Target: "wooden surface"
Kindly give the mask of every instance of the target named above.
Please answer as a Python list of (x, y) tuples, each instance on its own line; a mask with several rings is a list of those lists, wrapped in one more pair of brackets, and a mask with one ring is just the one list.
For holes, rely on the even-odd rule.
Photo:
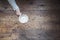
[(25, 14), (27, 14), (28, 15), (30, 20), (29, 21), (29, 22), (25, 24), (21, 24), (18, 20), (18, 18), (15, 14), (15, 12), (14, 12), (9, 4), (6, 6), (4, 6), (3, 2), (0, 6), (0, 40), (60, 40), (60, 6), (58, 5), (60, 5), (59, 1), (51, 0), (31, 0), (33, 1), (30, 0), (28, 1), (23, 1), (25, 2), (21, 1), (18, 2), (17, 0), (17, 2), (20, 8), (22, 13)]

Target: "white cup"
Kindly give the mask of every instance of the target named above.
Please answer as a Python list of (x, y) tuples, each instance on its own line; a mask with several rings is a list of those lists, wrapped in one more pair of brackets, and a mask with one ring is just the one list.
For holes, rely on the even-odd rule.
[(19, 22), (23, 23), (27, 23), (29, 19), (27, 15), (26, 14), (22, 14), (24, 15), (19, 16)]

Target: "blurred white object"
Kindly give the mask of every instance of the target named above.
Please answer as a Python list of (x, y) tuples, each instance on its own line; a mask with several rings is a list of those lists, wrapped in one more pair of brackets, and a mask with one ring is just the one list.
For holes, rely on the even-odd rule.
[(27, 23), (29, 19), (27, 15), (23, 14), (24, 15), (19, 16), (19, 22), (23, 23)]
[(8, 0), (9, 4), (12, 6), (13, 10), (15, 10), (19, 9), (18, 5), (17, 5), (15, 0)]

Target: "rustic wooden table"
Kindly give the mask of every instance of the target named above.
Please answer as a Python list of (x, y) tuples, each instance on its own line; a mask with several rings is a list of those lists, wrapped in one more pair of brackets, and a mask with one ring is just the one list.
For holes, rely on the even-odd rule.
[(18, 2), (19, 7), (20, 5), (21, 11), (21, 12), (28, 15), (29, 17), (29, 22), (24, 24), (21, 24), (18, 20), (18, 18), (15, 14), (13, 10), (12, 12), (12, 9), (10, 5), (7, 6), (7, 8), (3, 8), (5, 7), (2, 3), (1, 5), (3, 5), (3, 6), (4, 7), (0, 6), (0, 40), (60, 40), (60, 17), (59, 19), (60, 15), (60, 8), (59, 4), (60, 6), (59, 1), (47, 0), (32, 0), (34, 1), (25, 2), (27, 1), (23, 2)]

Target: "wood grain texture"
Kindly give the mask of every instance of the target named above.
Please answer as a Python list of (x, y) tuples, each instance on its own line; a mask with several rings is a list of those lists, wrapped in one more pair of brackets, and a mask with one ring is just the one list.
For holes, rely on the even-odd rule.
[[(22, 13), (25, 14), (27, 14), (29, 17), (29, 22), (25, 24), (21, 24), (18, 20), (18, 18), (15, 14), (15, 13), (12, 9), (10, 5), (7, 6), (7, 9), (3, 8), (5, 7), (0, 6), (0, 10), (4, 11), (2, 12), (0, 12), (0, 40), (60, 40), (60, 5), (59, 7), (60, 4), (58, 0), (54, 1), (56, 0), (31, 0), (33, 1), (29, 0), (28, 1), (26, 0), (27, 1), (22, 1), (20, 0), (19, 2), (17, 1), (18, 4), (20, 8)], [(5, 4), (0, 4), (3, 5)]]

